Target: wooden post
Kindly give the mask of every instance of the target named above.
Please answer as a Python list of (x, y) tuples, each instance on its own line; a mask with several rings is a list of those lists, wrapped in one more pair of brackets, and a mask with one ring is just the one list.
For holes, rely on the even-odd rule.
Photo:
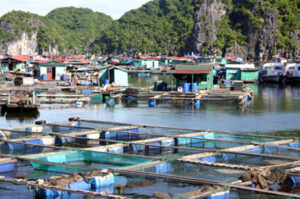
[(97, 80), (97, 84), (99, 88), (100, 86), (100, 73), (96, 75)]
[(171, 91), (173, 91), (174, 81), (173, 83), (174, 75), (172, 73), (171, 78)]
[(8, 103), (9, 105), (11, 101), (11, 92), (13, 91), (9, 90)]
[(36, 104), (36, 100), (35, 89), (33, 89), (33, 104), (35, 105)]
[(194, 74), (192, 74), (192, 86), (194, 82)]

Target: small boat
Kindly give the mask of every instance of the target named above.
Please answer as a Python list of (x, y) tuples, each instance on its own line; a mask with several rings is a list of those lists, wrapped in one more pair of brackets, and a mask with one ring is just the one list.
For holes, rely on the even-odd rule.
[(276, 62), (272, 63), (267, 63), (263, 65), (262, 72), (262, 77), (263, 81), (268, 82), (281, 82), (284, 78), (285, 68), (284, 63)]
[(17, 91), (13, 91), (15, 92), (13, 94), (11, 90), (9, 93), (9, 94), (7, 102), (1, 106), (1, 111), (2, 113), (9, 112), (31, 112), (35, 111), (36, 112), (38, 111), (39, 101), (38, 97), (35, 94), (35, 92), (32, 92), (21, 90)]
[(300, 82), (300, 63), (289, 63), (291, 64), (287, 64), (285, 68), (285, 74), (287, 82)]

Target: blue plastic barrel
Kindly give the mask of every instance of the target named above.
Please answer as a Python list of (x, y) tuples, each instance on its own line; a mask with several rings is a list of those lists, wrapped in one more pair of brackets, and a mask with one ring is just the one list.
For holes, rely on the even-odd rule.
[(104, 186), (108, 186), (114, 184), (115, 182), (115, 176), (111, 173), (107, 175), (102, 177), (98, 176), (99, 177), (94, 177), (91, 182), (91, 187), (94, 188), (99, 188)]
[(115, 100), (114, 99), (111, 99), (107, 100), (106, 104), (110, 107), (114, 105), (115, 104)]
[(149, 100), (148, 103), (149, 107), (155, 107), (156, 105), (156, 100)]
[(47, 78), (46, 74), (42, 74), (41, 79), (43, 80), (47, 80)]
[(197, 83), (193, 83), (192, 86), (192, 92), (197, 92), (198, 90), (198, 84)]
[(217, 70), (213, 69), (213, 76), (217, 76)]
[(65, 80), (67, 79), (65, 74), (64, 73), (61, 77), (62, 82), (63, 81), (67, 81)]
[(183, 83), (183, 92), (190, 92), (191, 90), (191, 83)]
[(193, 105), (194, 105), (194, 108), (199, 109), (200, 107), (201, 101), (200, 100), (196, 100)]
[(66, 186), (66, 188), (72, 189), (85, 190), (89, 190), (91, 189), (91, 185), (86, 182), (86, 181), (83, 180), (81, 181), (74, 182)]
[(110, 83), (109, 79), (105, 79), (105, 85), (110, 84)]

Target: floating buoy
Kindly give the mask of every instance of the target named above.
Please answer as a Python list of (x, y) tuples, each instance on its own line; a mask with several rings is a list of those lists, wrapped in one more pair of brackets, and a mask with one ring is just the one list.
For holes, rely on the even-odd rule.
[(45, 120), (39, 120), (41, 121), (36, 121), (35, 124), (38, 125), (46, 124), (48, 122)]
[(83, 102), (76, 102), (75, 105), (77, 107), (82, 107), (83, 106)]
[(156, 100), (149, 100), (148, 104), (150, 108), (151, 107), (156, 107)]
[(73, 117), (68, 119), (70, 122), (75, 121), (77, 121), (81, 119), (78, 117)]
[(115, 100), (114, 99), (111, 99), (107, 100), (106, 104), (110, 107), (114, 105), (115, 104)]

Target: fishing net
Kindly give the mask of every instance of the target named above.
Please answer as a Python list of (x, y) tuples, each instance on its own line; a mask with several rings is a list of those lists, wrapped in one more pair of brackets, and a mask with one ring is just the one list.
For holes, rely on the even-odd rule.
[(275, 168), (271, 169), (267, 169), (260, 171), (251, 171), (243, 173), (242, 177), (241, 177), (243, 182), (251, 181), (252, 184), (256, 185), (256, 188), (265, 189), (269, 186), (267, 185), (272, 185), (276, 183), (281, 184), (283, 184), (287, 177), (287, 173), (286, 169), (285, 171), (281, 168)]
[[(74, 165), (83, 166), (102, 169), (107, 168), (116, 168), (120, 167), (136, 165), (145, 163), (153, 161), (151, 160), (153, 159), (126, 155), (101, 152), (97, 152), (76, 150), (77, 151), (62, 152), (52, 155), (46, 155), (41, 157), (33, 158), (36, 160), (46, 161), (44, 162), (31, 162), (34, 167), (38, 169), (45, 170), (55, 171), (60, 172), (60, 171), (65, 172), (85, 172), (90, 170), (86, 168), (76, 168), (68, 167), (68, 165)], [(63, 163), (67, 165), (53, 165), (50, 163)]]

